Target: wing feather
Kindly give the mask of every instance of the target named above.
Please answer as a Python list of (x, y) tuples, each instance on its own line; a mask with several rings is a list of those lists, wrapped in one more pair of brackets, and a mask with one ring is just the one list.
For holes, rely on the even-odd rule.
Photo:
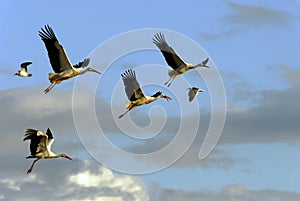
[(195, 98), (196, 94), (194, 90), (194, 88), (189, 88), (188, 97), (189, 95), (189, 100), (190, 102)]
[(168, 65), (174, 69), (175, 70), (177, 69), (185, 63), (177, 54), (172, 47), (169, 46), (166, 41), (164, 35), (160, 32), (155, 35), (153, 39), (153, 43), (159, 48), (163, 55)]
[(39, 35), (45, 44), (48, 54), (49, 59), (52, 67), (55, 73), (59, 73), (68, 70), (73, 67), (69, 60), (64, 49), (57, 39), (52, 28), (48, 25), (47, 25), (39, 31)]
[(30, 140), (30, 151), (32, 156), (33, 156), (39, 153), (46, 151), (47, 149), (46, 145), (48, 140), (48, 136), (44, 133), (40, 131), (33, 129), (27, 129), (25, 133), (25, 137), (24, 137), (23, 141)]
[(146, 97), (141, 89), (139, 84), (136, 78), (135, 71), (134, 71), (131, 69), (130, 69), (121, 74), (123, 82), (125, 87), (125, 91), (129, 100), (132, 101), (134, 101), (141, 98)]
[(25, 62), (20, 65), (21, 66), (21, 70), (25, 71), (26, 73), (27, 71), (27, 66), (33, 63), (31, 62)]
[(77, 64), (73, 65), (74, 69), (75, 68), (87, 67), (90, 61), (90, 58), (85, 58), (85, 59)]

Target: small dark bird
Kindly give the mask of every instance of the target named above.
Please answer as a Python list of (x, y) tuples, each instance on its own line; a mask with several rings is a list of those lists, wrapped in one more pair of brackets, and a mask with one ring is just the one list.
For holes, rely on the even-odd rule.
[(35, 163), (39, 160), (42, 159), (57, 158), (62, 157), (70, 160), (74, 160), (65, 154), (56, 154), (51, 151), (51, 147), (54, 141), (54, 139), (52, 133), (49, 128), (48, 128), (46, 133), (33, 129), (27, 129), (23, 141), (30, 140), (30, 149), (31, 155), (25, 158), (37, 158), (33, 162), (30, 168), (28, 169), (27, 174), (31, 173)]
[(200, 89), (196, 87), (191, 87), (193, 88), (188, 88), (189, 92), (188, 90), (188, 95), (190, 103), (193, 99), (194, 99), (198, 92), (204, 92), (204, 90), (202, 89)]
[(193, 65), (189, 63), (184, 62), (180, 57), (174, 50), (173, 48), (168, 45), (163, 34), (162, 33), (158, 33), (154, 36), (153, 41), (153, 43), (159, 48), (163, 55), (168, 65), (173, 68), (173, 70), (169, 70), (168, 73), (169, 77), (170, 77), (168, 81), (163, 84), (167, 85), (168, 87), (171, 85), (175, 78), (179, 77), (182, 74), (191, 69), (193, 69), (199, 67), (204, 67), (209, 68), (209, 66), (205, 65), (209, 62), (209, 58), (207, 58), (203, 61), (195, 65)]
[(135, 72), (131, 69), (130, 69), (121, 74), (127, 96), (130, 101), (126, 103), (125, 108), (126, 106), (127, 111), (123, 114), (118, 117), (121, 118), (127, 113), (134, 108), (141, 105), (148, 104), (160, 98), (164, 98), (168, 101), (172, 99), (171, 98), (163, 94), (159, 91), (153, 95), (151, 96), (145, 96), (136, 78)]
[(27, 66), (33, 63), (31, 62), (25, 62), (20, 65), (21, 66), (21, 70), (20, 70), (16, 73), (14, 74), (21, 77), (31, 77), (32, 75), (33, 74), (29, 74), (27, 71)]

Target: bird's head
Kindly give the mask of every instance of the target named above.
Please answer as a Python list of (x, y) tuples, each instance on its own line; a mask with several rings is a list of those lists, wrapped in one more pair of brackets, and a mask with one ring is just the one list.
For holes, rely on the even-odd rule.
[(65, 154), (61, 154), (61, 157), (71, 160), (74, 160), (72, 158)]
[(169, 96), (163, 95), (163, 99), (164, 98), (168, 101), (172, 100), (171, 99)]
[(195, 66), (199, 67), (203, 67), (210, 68), (210, 67), (206, 65), (208, 63), (209, 59), (209, 58), (206, 59)]
[(91, 67), (89, 67), (88, 66), (87, 71), (94, 72), (100, 74), (102, 73), (100, 72), (95, 69)]
[(159, 98), (164, 98), (168, 101), (172, 99), (170, 97), (165, 95), (160, 91), (159, 91), (153, 95), (152, 96), (152, 97)]

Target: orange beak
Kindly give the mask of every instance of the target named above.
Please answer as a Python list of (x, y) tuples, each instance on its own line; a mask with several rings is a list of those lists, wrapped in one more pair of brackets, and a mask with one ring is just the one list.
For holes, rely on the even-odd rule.
[(171, 99), (171, 98), (165, 95), (162, 97), (164, 98), (168, 101), (172, 100)]
[(66, 155), (65, 158), (69, 159), (70, 160), (74, 160), (72, 158)]

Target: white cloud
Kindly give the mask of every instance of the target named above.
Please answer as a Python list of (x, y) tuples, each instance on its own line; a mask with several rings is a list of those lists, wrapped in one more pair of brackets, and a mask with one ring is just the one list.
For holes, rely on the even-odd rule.
[[(12, 177), (3, 177), (4, 173), (0, 178), (0, 185), (2, 197), (8, 200), (41, 200), (47, 198), (47, 200), (54, 200), (58, 201), (73, 200), (100, 201), (104, 200), (119, 201), (149, 201), (145, 184), (139, 178), (129, 175), (117, 174), (93, 161), (80, 161), (76, 160), (72, 162), (57, 162), (48, 160), (50, 162), (44, 165), (40, 162), (31, 175), (26, 175), (15, 172)], [(0, 171), (4, 171), (1, 166)]]

